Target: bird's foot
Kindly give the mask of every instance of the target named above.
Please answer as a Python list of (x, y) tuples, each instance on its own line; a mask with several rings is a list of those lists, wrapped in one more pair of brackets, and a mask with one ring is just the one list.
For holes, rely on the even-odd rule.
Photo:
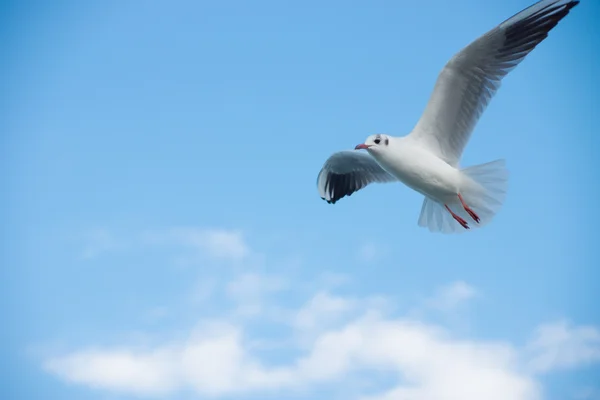
[(459, 192), (458, 197), (462, 205), (465, 210), (477, 224), (478, 223), (480, 222), (480, 218), (464, 201), (461, 194)]
[(462, 218), (453, 212), (448, 206), (449, 205), (445, 205), (445, 207), (452, 216), (462, 227), (466, 229), (470, 229), (467, 222)]

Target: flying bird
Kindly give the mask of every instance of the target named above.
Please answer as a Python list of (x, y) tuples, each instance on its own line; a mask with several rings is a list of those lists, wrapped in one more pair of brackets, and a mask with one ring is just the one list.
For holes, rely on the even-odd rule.
[(409, 134), (401, 137), (384, 134), (371, 135), (354, 149), (334, 153), (325, 162), (317, 178), (317, 187), (321, 198), (332, 204), (375, 182), (400, 182), (425, 196), (418, 221), (418, 226), (427, 227), (431, 232), (455, 233), (482, 226), (491, 221), (504, 202), (508, 178), (504, 160), (498, 160), (465, 168), (459, 166), (463, 151), (478, 120), (499, 88), (503, 77), (518, 65), (580, 1), (541, 0), (513, 16), (478, 38), (453, 56), (440, 72), (423, 114)]

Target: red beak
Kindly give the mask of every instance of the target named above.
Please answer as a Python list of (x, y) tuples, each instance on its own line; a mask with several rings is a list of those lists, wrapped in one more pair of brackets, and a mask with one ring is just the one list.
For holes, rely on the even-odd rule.
[(370, 146), (363, 143), (364, 144), (358, 144), (355, 148), (355, 150), (364, 149), (368, 149)]

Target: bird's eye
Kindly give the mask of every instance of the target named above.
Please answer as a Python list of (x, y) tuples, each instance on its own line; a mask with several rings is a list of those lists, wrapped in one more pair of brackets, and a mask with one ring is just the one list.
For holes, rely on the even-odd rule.
[(379, 144), (380, 143), (380, 139), (378, 138), (379, 139), (375, 139), (374, 142), (375, 144)]

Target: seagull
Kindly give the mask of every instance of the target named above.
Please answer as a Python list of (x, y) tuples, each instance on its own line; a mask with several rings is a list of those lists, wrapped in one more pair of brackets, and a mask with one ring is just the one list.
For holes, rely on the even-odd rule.
[(432, 93), (422, 115), (410, 133), (400, 137), (383, 134), (372, 134), (354, 148), (334, 153), (326, 160), (317, 178), (317, 187), (321, 198), (331, 204), (362, 189), (371, 183), (400, 182), (424, 196), (418, 223), (419, 227), (427, 227), (431, 232), (452, 233), (464, 232), (472, 227), (482, 227), (491, 221), (504, 202), (508, 179), (505, 161), (501, 159), (465, 168), (459, 166), (462, 153), (478, 120), (499, 88), (503, 77), (518, 65), (579, 2), (575, 0), (541, 0), (511, 17), (481, 36), (457, 53), (448, 61), (439, 74)]

